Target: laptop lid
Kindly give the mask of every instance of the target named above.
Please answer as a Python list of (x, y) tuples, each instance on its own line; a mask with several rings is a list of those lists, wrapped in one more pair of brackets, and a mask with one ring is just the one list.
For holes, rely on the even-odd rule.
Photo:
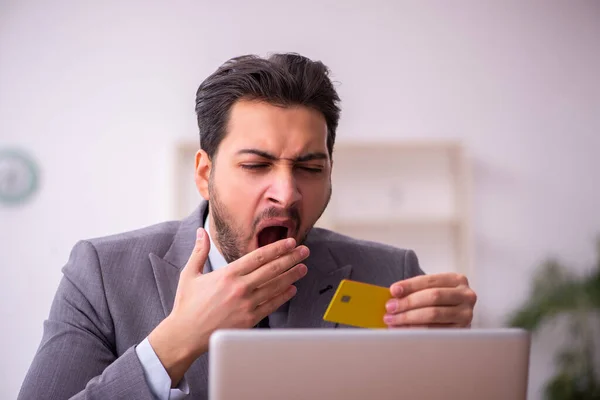
[(388, 330), (318, 329), (276, 329), (270, 330), (230, 330), (218, 331), (211, 336), (209, 355), (209, 400), (265, 399), (310, 399), (377, 400), (418, 399), (424, 400), (457, 398), (465, 400), (526, 399), (530, 341), (530, 333), (517, 329), (481, 330), (476, 329)]

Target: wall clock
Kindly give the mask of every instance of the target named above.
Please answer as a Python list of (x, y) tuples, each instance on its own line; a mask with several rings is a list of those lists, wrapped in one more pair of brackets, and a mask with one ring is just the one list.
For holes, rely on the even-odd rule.
[(39, 170), (34, 160), (28, 155), (25, 152), (13, 149), (0, 149), (0, 203), (13, 205), (22, 203), (28, 200), (37, 190), (39, 181)]

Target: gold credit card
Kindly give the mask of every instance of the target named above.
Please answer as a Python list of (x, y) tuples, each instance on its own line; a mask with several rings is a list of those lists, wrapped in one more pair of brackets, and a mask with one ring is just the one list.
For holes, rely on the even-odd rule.
[(383, 318), (386, 313), (385, 305), (392, 296), (389, 288), (350, 280), (342, 280), (324, 315), (323, 319), (330, 322), (339, 323), (364, 328), (386, 328)]

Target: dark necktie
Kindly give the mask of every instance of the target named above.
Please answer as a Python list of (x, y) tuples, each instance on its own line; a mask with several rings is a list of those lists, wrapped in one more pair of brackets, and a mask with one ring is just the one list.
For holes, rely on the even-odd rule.
[(253, 328), (264, 328), (268, 329), (270, 328), (269, 324), (269, 320), (268, 316), (264, 318)]

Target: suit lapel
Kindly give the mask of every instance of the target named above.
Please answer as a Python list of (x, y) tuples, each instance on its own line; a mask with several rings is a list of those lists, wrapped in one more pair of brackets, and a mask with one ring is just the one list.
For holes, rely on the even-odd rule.
[(314, 229), (306, 243), (312, 253), (305, 263), (309, 269), (306, 276), (296, 283), (297, 294), (290, 302), (286, 327), (293, 328), (330, 328), (337, 327), (335, 323), (324, 321), (323, 316), (341, 280), (349, 278), (352, 270), (352, 265), (339, 265), (333, 257), (324, 240), (320, 239), (318, 231)]
[[(173, 240), (171, 246), (162, 258), (155, 254), (150, 254), (149, 256), (152, 267), (165, 317), (169, 315), (172, 311), (180, 274), (181, 270), (187, 262), (195, 244), (197, 228), (203, 225), (205, 214), (206, 216), (208, 202), (202, 202), (199, 208), (187, 218), (183, 220)], [(195, 361), (185, 374), (186, 379), (195, 392), (203, 392), (208, 389), (202, 385), (206, 385), (206, 378), (208, 375), (208, 355), (205, 353)], [(204, 274), (210, 271), (208, 260), (204, 267)], [(198, 377), (205, 377), (199, 380)]]
[[(174, 304), (174, 300), (181, 270), (185, 265), (194, 248), (196, 237), (196, 230), (203, 225), (204, 217), (208, 207), (208, 203), (204, 201), (193, 213), (182, 221), (170, 247), (162, 258), (152, 252), (149, 256), (157, 286), (161, 303), (166, 317), (171, 313)], [(204, 273), (210, 270), (208, 262), (204, 267)]]
[(163, 309), (165, 317), (169, 315), (173, 307), (177, 287), (179, 278), (180, 270), (177, 266), (173, 265), (153, 254), (150, 254), (150, 261), (152, 265), (154, 276), (157, 286), (160, 299)]

